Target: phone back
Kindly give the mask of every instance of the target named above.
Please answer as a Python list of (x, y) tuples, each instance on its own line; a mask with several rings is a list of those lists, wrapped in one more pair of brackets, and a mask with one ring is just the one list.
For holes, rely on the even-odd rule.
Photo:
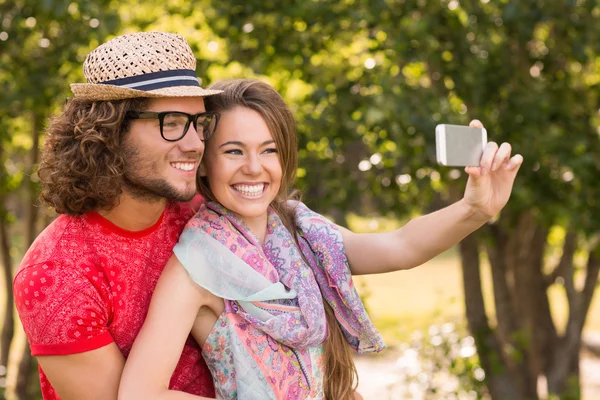
[(474, 128), (466, 126), (444, 124), (436, 126), (436, 153), (438, 163), (445, 166), (479, 166), (481, 156), (484, 148), (487, 142), (487, 133), (485, 129), (481, 128)]

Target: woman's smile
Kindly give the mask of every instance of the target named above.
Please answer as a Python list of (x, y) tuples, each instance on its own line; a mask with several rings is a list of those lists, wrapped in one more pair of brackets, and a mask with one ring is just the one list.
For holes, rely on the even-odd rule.
[(265, 190), (269, 185), (263, 182), (261, 183), (244, 183), (231, 185), (233, 189), (244, 197), (252, 199), (259, 198), (264, 194)]

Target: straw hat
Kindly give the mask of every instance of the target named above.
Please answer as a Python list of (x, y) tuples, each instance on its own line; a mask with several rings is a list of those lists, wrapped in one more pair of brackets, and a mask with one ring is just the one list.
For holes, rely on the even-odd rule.
[(88, 55), (84, 63), (84, 73), (87, 83), (70, 84), (75, 99), (94, 100), (115, 100), (138, 97), (156, 98), (161, 97), (203, 97), (223, 92), (219, 90), (208, 90), (202, 88), (196, 75), (196, 60), (189, 45), (182, 36), (170, 33), (156, 32), (140, 32), (117, 37), (99, 46)]

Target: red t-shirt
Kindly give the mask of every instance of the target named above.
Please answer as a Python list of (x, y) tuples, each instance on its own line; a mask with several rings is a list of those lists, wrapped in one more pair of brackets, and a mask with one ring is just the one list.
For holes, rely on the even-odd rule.
[[(115, 342), (126, 358), (146, 316), (155, 285), (191, 213), (188, 207), (171, 202), (155, 225), (143, 231), (133, 232), (123, 230), (94, 212), (79, 216), (61, 215), (40, 234), (23, 259), (13, 284), (16, 306), (34, 356), (45, 355), (64, 355), (90, 351)], [(196, 342), (190, 336), (170, 382), (170, 388), (198, 395), (214, 397), (215, 393), (211, 376)], [(43, 399), (58, 400), (59, 397), (40, 368), (40, 377)]]

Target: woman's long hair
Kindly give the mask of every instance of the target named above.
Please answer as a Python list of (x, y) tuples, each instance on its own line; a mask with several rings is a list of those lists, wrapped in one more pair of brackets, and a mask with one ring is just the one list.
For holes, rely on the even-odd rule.
[[(271, 205), (280, 217), (285, 226), (292, 234), (299, 249), (300, 247), (296, 233), (295, 210), (287, 204), (289, 199), (299, 199), (298, 191), (290, 192), (295, 180), (298, 161), (298, 147), (295, 120), (291, 111), (277, 91), (267, 84), (256, 80), (244, 79), (236, 79), (213, 84), (210, 89), (223, 90), (223, 94), (207, 97), (205, 103), (207, 110), (223, 113), (238, 107), (246, 107), (259, 113), (265, 121), (276, 143), (283, 173), (280, 190)], [(324, 377), (325, 399), (330, 400), (349, 400), (354, 398), (353, 393), (358, 383), (358, 376), (354, 363), (351, 349), (344, 337), (331, 306), (323, 299), (328, 327), (328, 335), (324, 345), (325, 372)], [(206, 177), (197, 175), (197, 187), (201, 194), (209, 200), (216, 201)]]
[[(354, 361), (352, 351), (343, 334), (335, 316), (333, 309), (323, 297), (323, 301), (328, 327), (328, 335), (324, 345), (324, 353), (325, 367), (324, 384), (325, 400), (349, 400), (354, 399), (354, 392), (358, 385), (358, 375)], [(295, 216), (295, 210), (285, 203), (273, 204), (275, 210), (288, 230), (292, 233), (297, 246), (301, 249), (296, 233), (297, 227)], [(301, 252), (304, 261), (308, 264), (308, 261)], [(299, 195), (294, 196), (299, 200)]]

